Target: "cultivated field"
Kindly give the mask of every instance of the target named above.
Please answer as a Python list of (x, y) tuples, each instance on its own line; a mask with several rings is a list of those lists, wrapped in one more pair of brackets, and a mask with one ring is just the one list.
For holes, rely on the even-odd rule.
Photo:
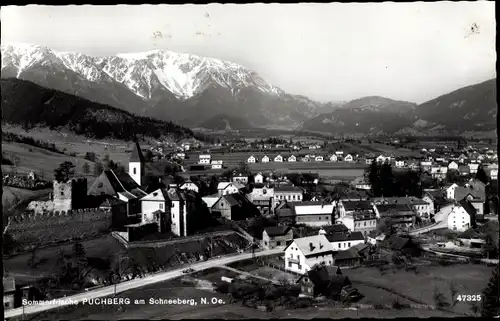
[[(355, 286), (362, 285), (371, 287), (376, 286), (389, 289), (393, 291), (429, 305), (436, 305), (434, 298), (434, 290), (436, 289), (444, 295), (448, 303), (453, 304), (454, 300), (451, 297), (451, 288), (456, 286), (457, 294), (481, 294), (488, 283), (492, 272), (492, 268), (481, 265), (470, 265), (432, 266), (417, 266), (418, 275), (413, 271), (407, 271), (403, 269), (388, 271), (382, 275), (378, 268), (374, 268), (362, 267), (354, 269), (346, 269), (342, 270), (343, 274), (348, 276)], [(459, 313), (471, 313), (472, 304), (459, 302), (453, 307), (453, 311)]]

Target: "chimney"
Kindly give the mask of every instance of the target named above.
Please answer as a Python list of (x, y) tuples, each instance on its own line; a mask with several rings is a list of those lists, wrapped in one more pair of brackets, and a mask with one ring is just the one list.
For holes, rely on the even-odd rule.
[(323, 248), (323, 244), (321, 243), (319, 243), (320, 247), (321, 250)]

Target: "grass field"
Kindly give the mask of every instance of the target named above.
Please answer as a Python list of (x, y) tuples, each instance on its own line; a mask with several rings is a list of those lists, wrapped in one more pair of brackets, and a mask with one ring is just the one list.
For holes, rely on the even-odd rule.
[[(376, 268), (363, 267), (355, 269), (343, 269), (343, 274), (348, 276), (355, 286), (366, 283), (385, 287), (429, 305), (435, 305), (434, 294), (435, 288), (444, 295), (449, 303), (453, 303), (451, 296), (451, 283), (457, 288), (457, 294), (481, 294), (489, 281), (493, 268), (482, 265), (469, 265), (435, 266), (421, 266), (417, 268), (419, 274), (416, 274), (412, 271), (398, 270), (381, 275), (380, 271)], [(453, 311), (459, 313), (471, 313), (471, 303), (459, 303), (453, 307)]]

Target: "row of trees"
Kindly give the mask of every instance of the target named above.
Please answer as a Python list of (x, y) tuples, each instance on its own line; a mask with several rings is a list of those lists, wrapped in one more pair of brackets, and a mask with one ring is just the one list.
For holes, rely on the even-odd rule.
[(375, 197), (386, 196), (388, 197), (393, 196), (410, 196), (421, 197), (423, 187), (421, 179), (422, 171), (410, 171), (412, 170), (394, 172), (390, 163), (387, 162), (380, 164), (374, 161), (367, 170), (365, 174), (372, 187), (372, 192)]

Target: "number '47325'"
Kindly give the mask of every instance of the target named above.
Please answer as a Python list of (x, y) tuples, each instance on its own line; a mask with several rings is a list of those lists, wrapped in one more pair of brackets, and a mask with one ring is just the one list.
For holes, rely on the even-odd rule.
[(481, 301), (481, 296), (480, 294), (472, 295), (468, 295), (462, 294), (457, 296), (457, 301), (466, 302), (476, 302)]

